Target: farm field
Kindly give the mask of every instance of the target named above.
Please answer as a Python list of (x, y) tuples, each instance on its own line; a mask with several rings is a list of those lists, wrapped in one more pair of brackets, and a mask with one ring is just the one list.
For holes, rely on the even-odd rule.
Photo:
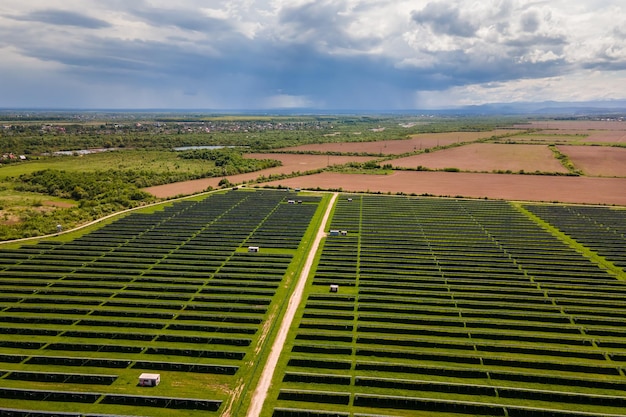
[[(599, 265), (531, 220), (524, 212), (536, 206), (516, 206), (506, 202), (414, 198), (343, 194), (338, 199), (330, 229), (347, 231), (346, 235), (327, 236), (275, 376), (275, 385), (262, 417), (401, 416), (624, 416), (626, 401), (626, 334), (624, 328), (626, 284), (624, 271), (613, 266)], [(616, 235), (609, 233), (594, 238), (623, 251), (626, 245), (623, 233), (626, 211), (596, 207), (585, 212), (590, 221), (579, 226), (591, 236), (598, 227), (592, 220), (598, 218)], [(338, 292), (329, 292), (329, 285), (338, 285)], [(569, 218), (574, 218), (579, 208), (574, 208)]]
[(492, 141), (498, 143), (533, 144), (541, 144), (580, 145), (599, 145), (603, 146), (610, 145), (615, 145), (624, 146), (626, 143), (626, 131), (604, 131), (566, 130), (562, 131), (554, 130), (542, 130), (544, 131), (526, 133), (511, 137), (502, 138)]
[(515, 130), (500, 129), (496, 130), (481, 132), (458, 132), (432, 133), (413, 135), (409, 138), (404, 140), (392, 140), (369, 142), (353, 142), (314, 144), (283, 148), (277, 151), (292, 152), (322, 152), (345, 153), (364, 153), (376, 155), (395, 155), (414, 152), (416, 151), (465, 142), (472, 142), (481, 139), (495, 137), (512, 135), (519, 132)]
[(626, 141), (626, 122), (620, 121), (566, 121), (549, 120), (545, 121), (532, 121), (527, 124), (514, 126), (516, 127), (536, 130), (536, 131), (514, 137), (515, 143), (524, 143), (528, 142), (535, 143), (540, 142), (570, 144), (574, 145), (591, 144), (616, 144), (623, 145)]
[(462, 171), (485, 172), (499, 171), (557, 173), (565, 174), (569, 171), (555, 158), (553, 153), (547, 146), (537, 145), (522, 145), (482, 143), (476, 143), (463, 146), (388, 161), (395, 167), (406, 168), (414, 168), (421, 166), (429, 169), (440, 170), (448, 168), (456, 168)]
[(496, 174), (452, 172), (420, 172), (396, 171), (388, 175), (336, 173), (326, 172), (318, 174), (269, 182), (264, 185), (309, 189), (340, 189), (344, 191), (361, 192), (401, 193), (423, 195), (444, 196), (514, 200), (619, 205), (626, 205), (626, 178), (605, 178), (554, 176)]
[(614, 120), (533, 120), (525, 124), (515, 125), (514, 127), (526, 129), (552, 130), (563, 131), (574, 131), (578, 132), (583, 131), (626, 131), (626, 122)]
[[(587, 131), (588, 136), (583, 140), (588, 143), (605, 144), (626, 144), (626, 128), (620, 130), (594, 131)], [(574, 130), (573, 134), (577, 134)]]
[[(256, 180), (260, 175), (268, 177), (272, 175), (289, 174), (297, 172), (306, 173), (304, 172), (319, 170), (329, 166), (345, 164), (351, 162), (365, 162), (372, 159), (371, 157), (353, 156), (319, 155), (305, 155), (262, 153), (245, 154), (245, 158), (258, 159), (273, 159), (281, 161), (281, 166), (250, 173), (226, 176), (231, 183), (236, 184)], [(160, 198), (167, 198), (179, 195), (188, 195), (201, 192), (205, 190), (209, 187), (217, 188), (220, 181), (223, 177), (217, 178), (209, 178), (180, 182), (145, 188), (144, 190)]]
[(626, 148), (616, 147), (580, 146), (559, 146), (558, 149), (569, 158), (576, 167), (582, 170), (585, 175), (594, 176), (621, 177), (626, 177)]
[(583, 145), (588, 144), (588, 136), (584, 134), (576, 133), (569, 134), (556, 131), (552, 133), (542, 132), (521, 134), (511, 138), (505, 138), (494, 140), (493, 143), (510, 144), (523, 144), (548, 145), (560, 145), (564, 144), (569, 145)]
[[(49, 240), (12, 249), (0, 248), (0, 411), (5, 416), (8, 409), (43, 410), (38, 416), (80, 415), (187, 416), (236, 414), (246, 399), (248, 385), (253, 383), (267, 343), (305, 249), (308, 230), (323, 199), (319, 196), (298, 196), (299, 205), (287, 203), (296, 194), (269, 190), (214, 193), (203, 199), (177, 202), (151, 214), (132, 214), (71, 241)], [(161, 384), (151, 388), (138, 386), (138, 376), (144, 372), (161, 374)], [(250, 253), (249, 246), (260, 248), (258, 253)]]
[[(301, 188), (342, 189), (348, 191), (419, 194), (540, 201), (558, 201), (572, 203), (624, 204), (623, 192), (624, 184), (620, 181), (592, 181), (588, 178), (558, 178), (543, 174), (563, 175), (575, 171), (583, 176), (624, 177), (623, 170), (626, 163), (622, 146), (626, 137), (626, 123), (614, 121), (570, 121), (548, 120), (516, 125), (511, 129), (500, 129), (483, 132), (457, 132), (417, 134), (403, 140), (311, 144), (277, 149), (271, 153), (251, 154), (250, 157), (282, 160), (283, 166), (246, 174), (227, 177), (230, 182), (236, 184), (267, 178), (267, 184), (273, 186), (281, 185)], [(165, 198), (202, 191), (210, 186), (216, 188), (221, 178), (215, 178), (176, 183), (144, 189), (157, 197)], [(375, 157), (379, 166), (394, 166), (401, 170), (422, 168), (440, 170), (450, 168), (471, 172), (452, 177), (446, 173), (414, 173), (390, 170), (367, 173), (387, 175), (364, 175), (349, 168), (337, 168), (341, 164), (365, 163)], [(294, 178), (273, 180), (269, 176), (327, 169), (332, 166), (334, 171)], [(572, 155), (568, 169), (547, 146), (552, 146), (566, 157), (568, 148)], [(525, 173), (513, 176), (477, 176), (473, 173)], [(345, 156), (321, 155), (317, 153), (339, 153)], [(348, 156), (359, 153), (373, 155), (369, 157)], [(528, 173), (540, 173), (542, 177), (536, 178)], [(338, 142), (347, 133), (337, 135)], [(393, 160), (394, 155), (402, 156)]]

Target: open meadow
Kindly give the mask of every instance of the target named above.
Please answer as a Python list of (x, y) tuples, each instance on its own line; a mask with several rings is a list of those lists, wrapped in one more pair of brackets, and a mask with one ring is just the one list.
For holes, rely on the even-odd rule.
[(206, 161), (198, 160), (192, 160), (182, 161), (175, 152), (154, 150), (112, 150), (110, 151), (87, 154), (61, 155), (43, 159), (33, 158), (24, 163), (7, 165), (0, 167), (0, 179), (17, 176), (47, 169), (61, 168), (66, 171), (75, 172), (110, 170), (128, 170), (150, 172), (163, 172), (172, 173), (181, 172), (199, 175), (207, 170), (209, 165)]

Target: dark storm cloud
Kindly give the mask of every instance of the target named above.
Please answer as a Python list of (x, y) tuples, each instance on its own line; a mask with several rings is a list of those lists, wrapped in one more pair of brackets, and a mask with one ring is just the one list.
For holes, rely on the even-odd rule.
[(103, 20), (95, 18), (79, 13), (61, 10), (48, 9), (44, 10), (34, 11), (24, 15), (14, 16), (8, 16), (15, 20), (39, 22), (55, 25), (80, 27), (90, 29), (109, 28), (111, 24)]
[(166, 76), (188, 78), (199, 77), (218, 68), (216, 59), (209, 54), (205, 54), (200, 51), (191, 51), (181, 48), (177, 45), (164, 42), (88, 37), (68, 48), (51, 49), (47, 46), (34, 43), (25, 46), (24, 51), (25, 55), (45, 61), (52, 61), (63, 64), (67, 70), (76, 75), (82, 74), (87, 77), (109, 77), (118, 76), (149, 80), (153, 78)]
[(429, 2), (423, 9), (413, 12), (411, 17), (415, 23), (428, 27), (436, 34), (457, 36), (464, 37), (470, 37), (474, 36), (479, 26), (468, 19), (461, 16), (458, 5), (442, 2)]

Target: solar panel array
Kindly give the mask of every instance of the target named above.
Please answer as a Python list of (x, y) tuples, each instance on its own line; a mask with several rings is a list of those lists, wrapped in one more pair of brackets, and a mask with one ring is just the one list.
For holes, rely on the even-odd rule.
[[(342, 196), (338, 202), (330, 228), (349, 231), (346, 236), (327, 236), (301, 317), (296, 324), (294, 342), (285, 350), (287, 365), (276, 393), (273, 416), (415, 416), (441, 412), (447, 415), (522, 416), (589, 416), (626, 415), (626, 284), (547, 232), (507, 202), (374, 196)], [(337, 293), (328, 291), (331, 284), (340, 285)], [(613, 248), (624, 253), (625, 244), (621, 243)]]
[[(5, 405), (1, 415), (19, 415), (22, 411), (8, 406), (18, 401), (29, 409), (45, 410), (50, 401), (83, 404), (84, 415), (108, 404), (136, 415), (150, 415), (152, 408), (217, 412), (239, 382), (238, 371), (253, 353), (260, 328), (265, 322), (269, 308), (281, 283), (320, 200), (315, 197), (297, 207), (286, 203), (295, 194), (268, 190), (259, 192), (237, 191), (215, 194), (201, 201), (179, 202), (151, 214), (133, 214), (70, 242), (63, 243), (51, 241), (0, 251), (0, 403)], [(188, 397), (187, 391), (175, 388), (183, 381), (189, 380), (204, 384), (208, 377), (224, 385), (223, 391), (205, 392), (199, 387), (200, 398)], [(151, 392), (135, 385), (141, 372), (158, 372), (163, 374), (161, 386)], [(260, 253), (248, 253), (247, 248), (251, 242), (260, 247)], [(51, 410), (38, 412), (40, 417), (58, 415)]]

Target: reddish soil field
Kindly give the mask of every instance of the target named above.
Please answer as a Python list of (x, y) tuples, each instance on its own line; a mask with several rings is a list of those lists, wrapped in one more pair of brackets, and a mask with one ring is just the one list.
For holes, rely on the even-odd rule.
[[(244, 157), (255, 159), (276, 159), (282, 162), (282, 166), (250, 173), (227, 176), (228, 180), (232, 183), (237, 184), (249, 181), (255, 180), (261, 176), (268, 176), (274, 174), (289, 174), (295, 172), (305, 172), (319, 169), (334, 165), (341, 165), (350, 162), (365, 162), (372, 159), (371, 157), (345, 156), (278, 154), (249, 154)], [(219, 183), (224, 177), (219, 177), (215, 178), (208, 178), (175, 183), (146, 188), (143, 190), (161, 198), (168, 198), (180, 195), (187, 195), (204, 191), (209, 187), (217, 188)]]
[(558, 143), (581, 144), (591, 144), (595, 143), (604, 144), (622, 144), (626, 143), (626, 131), (612, 130), (614, 131), (602, 131), (566, 130), (562, 131), (554, 130), (545, 130), (540, 132), (522, 136), (518, 136), (511, 139), (516, 142), (534, 143), (538, 142), (545, 143)]
[(569, 133), (554, 131), (548, 132), (543, 132), (521, 135), (510, 138), (504, 138), (497, 141), (497, 143), (510, 144), (575, 144), (573, 145), (581, 144), (592, 143), (588, 136), (580, 131), (573, 131)]
[(495, 130), (487, 132), (456, 132), (415, 135), (408, 139), (404, 140), (396, 140), (369, 142), (332, 143), (303, 145), (301, 146), (284, 148), (280, 151), (317, 152), (358, 153), (363, 153), (389, 155), (395, 155), (413, 152), (423, 149), (449, 145), (454, 143), (475, 141), (481, 139), (507, 134), (512, 134), (518, 131), (513, 130)]
[(544, 121), (532, 121), (527, 124), (522, 124), (516, 125), (513, 127), (524, 129), (536, 129), (557, 130), (561, 131), (566, 130), (584, 131), (589, 130), (617, 130), (626, 131), (626, 121), (596, 121), (574, 120), (548, 120)]
[[(554, 143), (573, 142), (574, 144), (591, 143), (626, 143), (626, 121), (535, 121), (528, 124), (518, 125), (515, 127), (524, 128), (542, 129), (537, 133), (532, 135), (530, 140), (535, 141), (553, 141)], [(559, 137), (558, 135), (573, 135), (569, 138), (563, 136)], [(523, 136), (517, 139), (528, 141)]]
[(526, 172), (533, 172), (568, 173), (567, 169), (561, 165), (547, 146), (539, 145), (504, 144), (476, 143), (459, 147), (422, 154), (390, 161), (394, 167), (414, 168), (421, 166), (431, 169), (457, 168), (463, 171), (490, 172), (495, 171), (505, 171), (509, 170), (515, 172), (522, 170)]
[(555, 133), (566, 134), (579, 134), (583, 133), (588, 135), (576, 141), (587, 143), (626, 143), (626, 130), (612, 130), (600, 131), (590, 130), (588, 131), (555, 131)]
[[(558, 146), (558, 149), (564, 154), (568, 156), (576, 168), (581, 169), (585, 175), (595, 176), (626, 177), (626, 148), (590, 146)], [(622, 191), (626, 193), (626, 189)]]
[(284, 186), (313, 189), (317, 187), (324, 189), (341, 189), (345, 191), (358, 191), (427, 194), (438, 196), (461, 196), (465, 197), (513, 200), (597, 204), (626, 205), (626, 178), (604, 178), (522, 175), (466, 173), (432, 172), (409, 172), (404, 171), (386, 175), (375, 175), (324, 173), (266, 183), (273, 186)]

